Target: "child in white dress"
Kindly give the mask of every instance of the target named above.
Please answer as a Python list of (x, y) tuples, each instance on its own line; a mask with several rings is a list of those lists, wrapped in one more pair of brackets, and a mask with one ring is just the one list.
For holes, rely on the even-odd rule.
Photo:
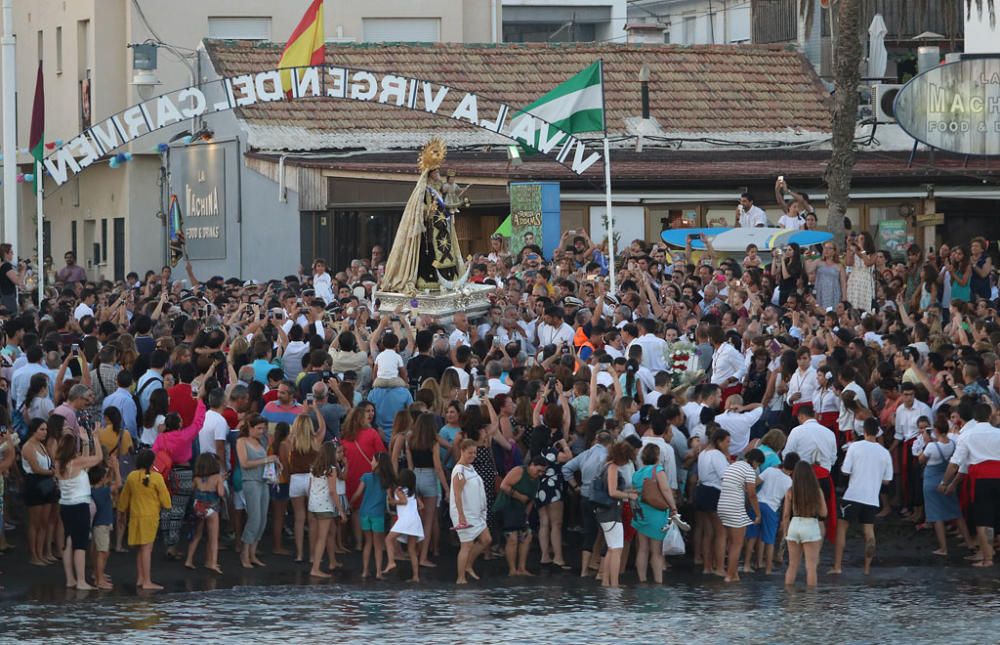
[[(398, 473), (397, 486), (390, 494), (388, 503), (397, 507), (397, 519), (386, 538), (386, 543), (391, 545), (393, 538), (406, 543), (413, 573), (410, 582), (419, 582), (419, 570), (417, 545), (424, 537), (422, 522), (419, 513), (422, 502), (415, 496), (416, 484), (416, 477), (414, 471), (407, 469), (403, 469)], [(394, 548), (387, 548), (388, 564), (385, 569), (386, 573), (396, 567)]]

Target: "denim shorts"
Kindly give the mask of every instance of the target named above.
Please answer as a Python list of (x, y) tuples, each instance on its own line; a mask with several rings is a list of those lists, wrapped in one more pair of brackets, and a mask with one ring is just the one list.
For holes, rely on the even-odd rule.
[(285, 501), (289, 499), (289, 483), (281, 483), (279, 484), (271, 484), (269, 487), (271, 500), (280, 501)]
[(416, 491), (418, 497), (441, 497), (441, 491), (440, 483), (433, 468), (415, 468), (414, 472), (416, 476)]

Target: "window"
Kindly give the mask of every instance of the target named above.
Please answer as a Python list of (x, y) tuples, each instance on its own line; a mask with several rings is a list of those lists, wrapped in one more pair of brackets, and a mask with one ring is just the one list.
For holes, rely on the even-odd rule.
[(363, 40), (367, 42), (438, 42), (440, 38), (440, 18), (362, 18)]
[(683, 44), (696, 44), (696, 39), (695, 33), (696, 25), (696, 16), (686, 16), (683, 20)]
[(101, 262), (105, 264), (107, 263), (108, 253), (108, 220), (105, 218), (101, 220)]
[(37, 30), (37, 58), (39, 62), (43, 62), (44, 44), (44, 39), (42, 30)]
[(271, 40), (271, 17), (208, 17), (208, 37), (216, 39), (249, 40)]
[(56, 27), (56, 74), (62, 74), (63, 52), (62, 26)]
[(71, 249), (74, 255), (78, 257), (77, 250), (78, 235), (77, 232), (77, 221), (71, 221)]
[(77, 79), (89, 78), (89, 70), (91, 69), (90, 60), (89, 34), (90, 20), (82, 20), (77, 22)]
[(573, 23), (568, 21), (564, 23), (534, 23), (504, 22), (503, 27), (503, 42), (592, 42), (596, 40), (596, 24), (590, 23)]

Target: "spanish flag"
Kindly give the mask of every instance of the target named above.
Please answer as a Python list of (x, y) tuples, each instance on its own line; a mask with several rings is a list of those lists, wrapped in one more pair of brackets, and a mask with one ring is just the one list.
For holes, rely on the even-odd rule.
[[(323, 22), (323, 0), (312, 0), (311, 4), (288, 40), (278, 64), (278, 69), (282, 69), (320, 65), (324, 63), (324, 52), (325, 44)], [(282, 71), (281, 75), (283, 88), (286, 94), (290, 93), (293, 85), (293, 79), (290, 71)]]

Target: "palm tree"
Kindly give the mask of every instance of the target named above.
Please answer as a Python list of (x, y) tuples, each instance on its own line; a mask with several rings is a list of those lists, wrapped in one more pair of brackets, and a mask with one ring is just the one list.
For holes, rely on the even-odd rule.
[[(848, 205), (855, 155), (856, 118), (859, 102), (858, 88), (861, 76), (860, 67), (863, 53), (862, 36), (865, 26), (861, 24), (862, 0), (831, 0), (831, 11), (835, 11), (837, 27), (835, 31), (833, 47), (834, 75), (835, 86), (832, 125), (831, 157), (824, 174), (824, 180), (827, 184), (828, 224), (829, 229), (839, 240), (844, 234), (844, 219)], [(988, 12), (991, 28), (996, 26), (996, 0), (965, 0), (967, 13), (975, 8), (980, 19)], [(813, 0), (800, 0), (800, 13), (808, 29), (813, 24)], [(928, 0), (914, 0), (913, 7), (919, 16), (926, 16)]]

